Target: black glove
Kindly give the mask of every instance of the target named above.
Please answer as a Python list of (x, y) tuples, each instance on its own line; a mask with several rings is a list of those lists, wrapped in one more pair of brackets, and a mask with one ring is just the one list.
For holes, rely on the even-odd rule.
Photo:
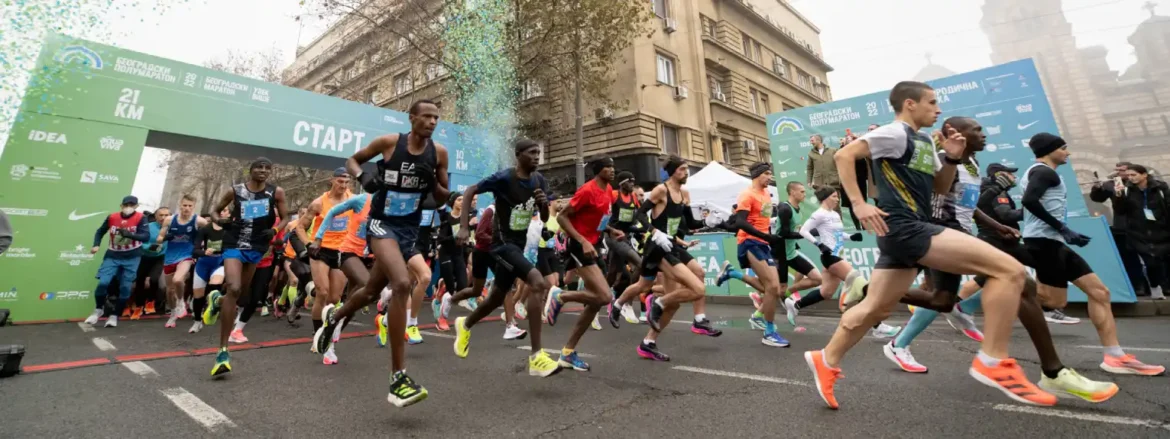
[(1066, 224), (1059, 231), (1066, 243), (1080, 247), (1083, 247), (1091, 241), (1091, 238), (1087, 236), (1071, 230)]
[(775, 247), (783, 246), (786, 240), (782, 237), (777, 235), (769, 235), (768, 240), (769, 245)]
[(546, 241), (551, 240), (555, 235), (551, 230), (550, 232), (547, 228), (543, 228), (541, 232), (541, 238)]
[(364, 191), (372, 194), (377, 192), (382, 189), (383, 183), (377, 176), (368, 172), (363, 172), (358, 177), (360, 183)]
[(156, 252), (159, 250), (160, 246), (160, 245), (156, 243), (149, 246), (148, 249), (151, 252)]
[(128, 237), (132, 234), (129, 230), (125, 229), (117, 229), (116, 232), (117, 235), (123, 237)]
[(314, 242), (309, 245), (309, 246), (307, 250), (307, 254), (311, 257), (315, 258), (318, 254), (321, 248), (318, 243)]
[(822, 243), (817, 243), (817, 247), (821, 252), (823, 254), (831, 254), (832, 250), (826, 245)]
[(849, 239), (854, 242), (859, 242), (863, 241), (863, 237), (862, 233), (858, 232), (853, 234), (849, 236)]
[(1006, 192), (1017, 184), (1011, 179), (1010, 174), (1004, 173), (1000, 173), (995, 176), (994, 183), (998, 186), (1002, 192)]

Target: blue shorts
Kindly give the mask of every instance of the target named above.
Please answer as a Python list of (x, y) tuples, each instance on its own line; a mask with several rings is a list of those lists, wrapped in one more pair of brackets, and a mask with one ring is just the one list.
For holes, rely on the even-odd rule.
[(737, 245), (737, 255), (741, 268), (750, 270), (751, 266), (748, 256), (749, 252), (757, 260), (765, 262), (769, 266), (776, 266), (775, 261), (772, 256), (771, 247), (767, 244), (753, 239), (749, 239)]
[(192, 254), (194, 249), (194, 245), (190, 243), (169, 243), (166, 252), (165, 252), (164, 265), (173, 265), (183, 261), (193, 259)]
[[(373, 218), (368, 219), (368, 228), (367, 239), (390, 239), (397, 242), (404, 261), (408, 261), (415, 255), (419, 254), (416, 248), (416, 244), (419, 234), (419, 226), (400, 225)], [(374, 246), (370, 245), (371, 253)]]
[(262, 259), (264, 255), (264, 252), (254, 250), (240, 249), (224, 249), (222, 257), (224, 259), (235, 259), (240, 261), (245, 264), (258, 264)]
[(194, 267), (195, 276), (206, 283), (217, 269), (222, 266), (223, 260), (223, 256), (205, 256), (198, 259)]

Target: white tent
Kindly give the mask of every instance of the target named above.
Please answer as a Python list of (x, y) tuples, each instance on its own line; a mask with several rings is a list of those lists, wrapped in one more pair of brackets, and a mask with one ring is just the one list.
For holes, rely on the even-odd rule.
[[(704, 209), (709, 210), (712, 214), (707, 222), (720, 221), (729, 217), (731, 213), (731, 207), (736, 201), (740, 193), (751, 185), (751, 180), (728, 169), (716, 162), (711, 162), (707, 166), (690, 176), (686, 185), (691, 197), (691, 207), (696, 210), (696, 217), (701, 218), (699, 210)], [(769, 190), (774, 200), (778, 200), (776, 188), (770, 185)]]

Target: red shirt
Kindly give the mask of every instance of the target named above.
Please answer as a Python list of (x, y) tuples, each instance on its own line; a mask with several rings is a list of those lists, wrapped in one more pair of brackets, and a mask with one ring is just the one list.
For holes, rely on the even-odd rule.
[(611, 208), (614, 201), (612, 191), (608, 184), (603, 188), (599, 187), (595, 181), (589, 181), (577, 190), (570, 202), (570, 207), (575, 211), (570, 221), (576, 231), (585, 239), (592, 244), (598, 243), (602, 231), (608, 226)]
[(475, 230), (475, 249), (482, 251), (489, 251), (491, 247), (493, 226), (494, 210), (495, 208), (493, 204), (485, 210), (480, 218)]

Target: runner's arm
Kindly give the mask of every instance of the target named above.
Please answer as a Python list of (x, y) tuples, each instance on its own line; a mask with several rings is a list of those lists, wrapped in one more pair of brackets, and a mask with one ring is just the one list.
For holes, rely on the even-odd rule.
[(592, 245), (592, 243), (586, 241), (583, 236), (579, 233), (571, 223), (571, 219), (576, 213), (576, 206), (581, 204), (585, 201), (583, 195), (586, 191), (582, 190), (577, 192), (572, 198), (566, 207), (559, 212), (556, 218), (558, 224), (564, 232), (572, 239), (580, 243)]
[[(365, 205), (367, 194), (358, 194), (332, 207), (324, 216), (321, 223), (322, 225), (331, 223), (335, 216), (339, 215), (347, 211), (360, 212)], [(318, 228), (315, 239), (323, 239), (326, 227), (322, 226)]]
[(436, 186), (433, 192), (435, 202), (438, 204), (445, 204), (450, 195), (448, 167), (449, 159), (448, 149), (440, 144), (435, 143), (437, 166), (435, 171), (436, 179)]
[(934, 194), (943, 195), (949, 194), (956, 181), (957, 165), (951, 163), (946, 160), (946, 153), (941, 151), (934, 156), (934, 165), (935, 171), (933, 183), (933, 190)]
[(399, 134), (395, 133), (374, 138), (367, 146), (359, 150), (352, 156), (347, 159), (345, 166), (348, 173), (360, 181), (360, 177), (363, 172), (361, 165), (366, 163), (393, 147), (398, 141)]
[(274, 192), (274, 194), (277, 204), (276, 208), (277, 210), (277, 214), (280, 220), (272, 229), (271, 233), (275, 235), (277, 230), (281, 229), (291, 221), (288, 214), (286, 199), (284, 189), (278, 186)]
[(539, 215), (542, 221), (546, 223), (550, 221), (550, 210), (549, 206), (552, 200), (550, 200), (551, 193), (548, 188), (547, 181), (540, 175), (539, 182), (539, 188), (542, 192), (544, 194), (545, 200), (543, 204), (537, 202), (537, 206), (539, 211)]
[(819, 241), (813, 236), (812, 231), (818, 227), (822, 221), (822, 216), (814, 214), (803, 224), (799, 232), (800, 235), (806, 240), (815, 245), (820, 245)]
[(93, 247), (98, 247), (101, 245), (102, 239), (106, 234), (109, 230), (109, 217), (107, 216), (97, 230), (95, 234), (94, 239)]
[(150, 236), (149, 223), (145, 215), (143, 215), (136, 227), (135, 232), (130, 233), (130, 232), (123, 233), (122, 236), (126, 237), (139, 242), (144, 243), (150, 240)]
[(1050, 188), (1058, 186), (1061, 182), (1059, 177), (1054, 170), (1045, 166), (1038, 166), (1031, 171), (1026, 189), (1023, 196), (1022, 203), (1024, 209), (1031, 213), (1051, 227), (1056, 230), (1061, 230), (1065, 225), (1051, 215), (1043, 206), (1040, 199), (1045, 192)]
[(658, 185), (651, 191), (647, 200), (641, 204), (635, 214), (635, 218), (642, 230), (649, 231), (654, 229), (649, 218), (649, 214), (658, 203), (662, 201), (665, 194), (665, 185)]
[[(837, 166), (838, 174), (838, 178), (846, 194), (853, 205), (865, 204), (866, 200), (862, 195), (857, 177), (856, 169), (854, 163), (858, 160), (869, 158), (871, 155), (869, 144), (865, 138), (861, 138), (850, 143), (835, 153), (833, 158)], [(811, 170), (812, 165), (810, 160), (809, 166)], [(808, 178), (811, 180), (811, 173)]]
[(167, 233), (171, 224), (173, 220), (177, 215), (172, 215), (165, 220), (160, 225), (160, 230), (156, 239), (155, 242), (160, 244), (164, 242), (168, 237)]
[(231, 204), (235, 195), (234, 190), (230, 190), (225, 192), (213, 210), (209, 214), (213, 222), (220, 222), (221, 219), (218, 214), (221, 212)]
[[(298, 220), (294, 228), (294, 232), (303, 243), (312, 243), (313, 239), (309, 235), (308, 230), (313, 222), (312, 219), (320, 214), (321, 206), (321, 201), (319, 198), (310, 203), (310, 204), (307, 208), (306, 213), (302, 218), (308, 219), (308, 221), (302, 221)], [(319, 227), (320, 230), (325, 227)]]

